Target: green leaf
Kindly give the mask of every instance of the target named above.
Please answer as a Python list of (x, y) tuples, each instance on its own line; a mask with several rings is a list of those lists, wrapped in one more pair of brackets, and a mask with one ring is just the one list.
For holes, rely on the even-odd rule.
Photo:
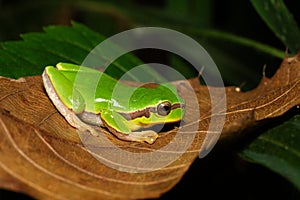
[(296, 23), (292, 15), (287, 8), (282, 0), (250, 0), (255, 9), (265, 22), (272, 30), (281, 41), (290, 49), (292, 53), (297, 53), (300, 49), (300, 33), (299, 28)]
[(244, 150), (241, 154), (242, 157), (253, 162), (258, 163), (280, 174), (290, 181), (300, 190), (300, 125), (300, 115), (297, 115), (292, 118), (281, 125), (272, 129), (261, 135)]
[(74, 24), (73, 27), (51, 26), (45, 29), (46, 33), (30, 33), (20, 36), (24, 40), (22, 41), (5, 42), (1, 44), (2, 49), (0, 49), (1, 58), (0, 59), (0, 75), (14, 78), (18, 78), (24, 76), (41, 74), (45, 66), (50, 65), (54, 65), (59, 62), (71, 62), (79, 65), (92, 48), (93, 49), (95, 45), (104, 39), (100, 37), (96, 37), (92, 32), (88, 33), (89, 40), (86, 39), (82, 42), (83, 33), (85, 33), (86, 27)]
[[(23, 76), (36, 75), (41, 74), (46, 66), (51, 65), (55, 65), (59, 62), (68, 62), (76, 64), (81, 64), (94, 47), (101, 43), (106, 38), (93, 31), (81, 24), (77, 23), (73, 23), (72, 27), (62, 26), (49, 26), (44, 29), (45, 33), (28, 33), (21, 36), (22, 41), (5, 42), (0, 45), (0, 75), (12, 78), (18, 78)], [(143, 64), (140, 60), (131, 53), (128, 53), (118, 58), (106, 69), (106, 73), (114, 77), (118, 78), (135, 66)], [(157, 73), (153, 70), (149, 69), (145, 73), (139, 77), (127, 74), (132, 80), (141, 81), (153, 80), (153, 77), (159, 77)], [(95, 63), (105, 63), (109, 60), (98, 52), (96, 52), (97, 59)], [(118, 50), (119, 47), (114, 45), (115, 49), (111, 50)], [(95, 65), (94, 67), (104, 67)]]

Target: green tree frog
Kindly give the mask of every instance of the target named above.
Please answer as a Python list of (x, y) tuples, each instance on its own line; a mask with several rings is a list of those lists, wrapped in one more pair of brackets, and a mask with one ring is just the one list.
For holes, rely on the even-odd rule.
[[(65, 63), (58, 63), (55, 67), (51, 66), (47, 66), (44, 71), (42, 76), (45, 89), (49, 97), (57, 109), (65, 118), (70, 125), (82, 131), (89, 131), (92, 135), (96, 136), (100, 133), (94, 127), (105, 127), (118, 138), (122, 140), (152, 143), (157, 139), (158, 135), (154, 130), (148, 129), (152, 126), (157, 124), (172, 123), (181, 121), (184, 115), (185, 109), (185, 102), (178, 94), (175, 86), (169, 83), (159, 84), (149, 83), (139, 87), (128, 86), (104, 73), (94, 69), (73, 64)], [(95, 77), (99, 78), (95, 87), (91, 87), (90, 81)], [(80, 75), (80, 82), (76, 81), (76, 77)]]

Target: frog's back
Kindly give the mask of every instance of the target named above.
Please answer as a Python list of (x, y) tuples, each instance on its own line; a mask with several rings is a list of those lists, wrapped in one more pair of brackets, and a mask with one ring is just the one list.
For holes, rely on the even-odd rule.
[(125, 105), (122, 104), (122, 99), (124, 99), (124, 96), (132, 91), (132, 88), (126, 86), (110, 76), (104, 73), (94, 69), (83, 67), (78, 66), (78, 70), (64, 70), (60, 71), (66, 78), (70, 80), (70, 82), (74, 84), (74, 88), (80, 93), (85, 101), (85, 111), (89, 112), (98, 113), (102, 110), (109, 109), (115, 107), (125, 111)]

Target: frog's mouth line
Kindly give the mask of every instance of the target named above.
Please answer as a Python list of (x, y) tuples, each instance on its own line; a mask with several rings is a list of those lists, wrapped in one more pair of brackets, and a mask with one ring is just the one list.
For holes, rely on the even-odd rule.
[[(157, 113), (156, 108), (157, 107), (149, 107), (142, 110), (140, 110), (130, 113), (125, 113), (117, 112), (120, 114), (128, 121), (136, 119), (136, 118), (145, 117), (149, 118), (152, 112), (153, 113)], [(99, 114), (100, 113), (92, 113), (85, 111), (76, 115), (80, 118), (80, 119), (86, 123), (94, 125), (96, 124), (100, 126), (103, 126), (103, 123)], [(172, 105), (171, 110), (173, 110), (179, 108), (185, 108), (185, 104), (181, 104), (177, 103), (177, 104)], [(178, 121), (180, 121), (179, 119)], [(172, 121), (171, 123), (173, 123)]]
[[(120, 112), (121, 115), (127, 120), (133, 120), (137, 118), (144, 117), (149, 118), (152, 112), (153, 113), (157, 113), (157, 107), (147, 107), (147, 108), (140, 110), (134, 111), (136, 112), (126, 113), (122, 113)], [(176, 103), (171, 106), (171, 110), (174, 110), (178, 108), (185, 108), (185, 104)]]

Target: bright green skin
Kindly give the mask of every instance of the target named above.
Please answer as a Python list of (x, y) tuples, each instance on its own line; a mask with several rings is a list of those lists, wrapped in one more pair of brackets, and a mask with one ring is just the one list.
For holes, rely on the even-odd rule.
[[(184, 113), (184, 100), (180, 98), (175, 87), (171, 84), (149, 85), (145, 85), (145, 87), (135, 87), (127, 86), (106, 74), (94, 69), (84, 67), (72, 64), (62, 63), (58, 63), (56, 67), (50, 66), (46, 67), (43, 76), (44, 86), (49, 96), (54, 104), (71, 125), (77, 128), (91, 129), (87, 126), (93, 125), (100, 126), (105, 126), (120, 139), (132, 141), (145, 141), (149, 143), (153, 143), (157, 137), (157, 133), (151, 130), (146, 131), (134, 132), (135, 130), (151, 126), (156, 124), (167, 123), (172, 123), (180, 121), (183, 117)], [(167, 115), (163, 116), (159, 115), (157, 111), (157, 105), (163, 102), (168, 102), (172, 105), (176, 105)], [(65, 113), (70, 111), (73, 113), (71, 118)], [(97, 85), (93, 87), (93, 80)], [(149, 113), (145, 116), (146, 109)]]

